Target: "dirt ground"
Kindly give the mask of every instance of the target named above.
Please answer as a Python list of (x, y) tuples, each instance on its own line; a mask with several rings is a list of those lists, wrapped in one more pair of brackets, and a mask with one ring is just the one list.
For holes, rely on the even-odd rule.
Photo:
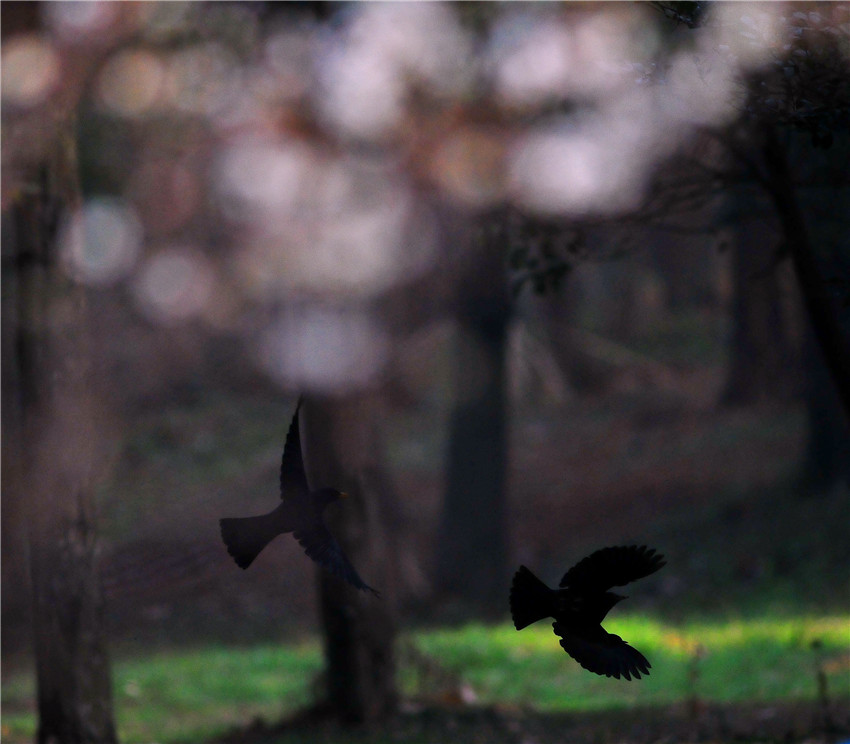
[(505, 707), (463, 707), (409, 703), (387, 727), (343, 729), (319, 712), (313, 711), (298, 718), (271, 726), (257, 722), (218, 741), (227, 744), (291, 744), (298, 742), (344, 742), (348, 744), (364, 744), (371, 741), (415, 742), (419, 744), (441, 744), (450, 741), (496, 744), (672, 744), (691, 742), (774, 742), (786, 744), (834, 744), (847, 741), (850, 736), (850, 703), (831, 704), (828, 709), (806, 704), (717, 706), (693, 701), (685, 705), (659, 708), (583, 713), (550, 714)]

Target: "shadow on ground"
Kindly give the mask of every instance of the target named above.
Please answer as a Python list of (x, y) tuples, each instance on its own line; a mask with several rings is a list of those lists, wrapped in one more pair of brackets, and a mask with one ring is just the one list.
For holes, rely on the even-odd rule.
[(697, 701), (675, 706), (573, 713), (545, 713), (503, 706), (441, 706), (407, 703), (390, 724), (380, 727), (342, 728), (320, 708), (314, 708), (279, 724), (269, 725), (259, 721), (216, 740), (217, 744), (299, 744), (303, 742), (333, 742), (343, 744), (358, 744), (368, 742), (408, 742), (412, 744), (442, 744), (449, 741), (495, 744), (553, 744), (565, 742), (572, 744), (672, 744), (676, 742), (738, 742), (828, 744), (847, 741), (850, 736), (850, 697), (825, 706), (821, 703), (737, 705), (710, 705)]

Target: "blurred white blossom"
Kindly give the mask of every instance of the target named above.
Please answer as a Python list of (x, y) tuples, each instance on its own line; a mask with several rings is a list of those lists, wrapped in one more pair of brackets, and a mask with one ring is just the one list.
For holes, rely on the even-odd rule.
[(2, 103), (22, 106), (31, 106), (42, 102), (60, 81), (60, 56), (48, 39), (35, 34), (15, 36), (2, 44)]
[(387, 357), (389, 346), (386, 333), (367, 311), (352, 307), (338, 307), (318, 305), (307, 305), (290, 309), (264, 331), (260, 338), (257, 351), (261, 366), (282, 385), (296, 389), (311, 388), (337, 392), (346, 388), (363, 386), (372, 382), (382, 369)]
[(168, 324), (189, 319), (201, 315), (213, 299), (214, 273), (206, 258), (193, 248), (178, 246), (158, 251), (146, 260), (134, 280), (134, 293), (138, 306), (146, 316), (155, 321)]
[(59, 253), (66, 270), (75, 280), (94, 285), (107, 285), (123, 279), (133, 271), (141, 249), (142, 237), (142, 226), (135, 211), (121, 200), (110, 198), (97, 198), (86, 202), (80, 210), (69, 215), (64, 222), (59, 235)]
[(318, 90), (318, 104), (331, 125), (345, 135), (357, 138), (372, 139), (388, 135), (400, 123), (413, 89), (420, 87), (435, 96), (459, 95), (470, 85), (474, 72), (471, 65), (471, 43), (449, 7), (439, 3), (410, 2), (406, 3), (365, 3), (351, 8), (351, 21), (341, 30), (327, 37), (319, 63), (321, 86)]

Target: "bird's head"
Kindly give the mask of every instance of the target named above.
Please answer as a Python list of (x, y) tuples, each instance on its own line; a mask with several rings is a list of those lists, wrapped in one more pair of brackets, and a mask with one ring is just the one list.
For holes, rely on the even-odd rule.
[(332, 488), (323, 488), (314, 492), (313, 496), (316, 500), (317, 504), (322, 508), (343, 498), (348, 498), (348, 494)]

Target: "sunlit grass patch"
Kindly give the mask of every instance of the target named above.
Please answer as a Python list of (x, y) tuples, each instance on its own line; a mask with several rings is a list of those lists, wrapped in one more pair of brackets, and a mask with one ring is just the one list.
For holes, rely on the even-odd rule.
[(589, 674), (564, 654), (549, 622), (541, 622), (519, 633), (509, 626), (488, 627), (474, 624), (459, 630), (444, 630), (421, 634), (415, 638), (419, 648), (459, 674), (474, 687), (484, 701), (505, 701), (531, 705), (545, 710), (588, 709), (669, 703), (695, 696), (719, 702), (790, 699), (813, 699), (817, 695), (817, 669), (822, 670), (834, 695), (850, 695), (847, 668), (840, 662), (850, 654), (850, 617), (741, 620), (722, 622), (691, 622), (679, 626), (641, 617), (621, 616), (606, 623), (606, 627), (642, 651), (652, 661), (651, 675), (639, 681), (614, 680)]
[[(312, 683), (321, 667), (321, 656), (317, 642), (297, 645), (266, 645), (247, 648), (208, 647), (183, 651), (165, 652), (118, 661), (113, 668), (114, 704), (120, 742), (179, 742), (204, 740), (259, 717), (269, 721), (276, 720), (310, 702)], [(20, 675), (3, 684), (3, 742), (31, 741), (35, 728), (32, 675)]]
[(158, 654), (148, 659), (129, 660), (116, 665), (115, 678), (117, 717), (122, 740), (132, 741), (151, 740), (176, 741), (217, 734), (228, 727), (246, 723), (257, 717), (273, 720), (307, 703), (310, 697), (312, 681), (322, 665), (317, 643), (295, 646), (266, 645), (241, 649), (216, 647), (176, 654)]
[[(714, 621), (695, 620), (677, 625), (646, 617), (621, 615), (606, 622), (606, 627), (639, 648), (653, 664), (650, 676), (631, 682), (600, 677), (584, 671), (563, 652), (547, 621), (518, 632), (508, 624), (489, 626), (474, 624), (459, 628), (413, 632), (404, 639), (436, 666), (471, 686), (482, 703), (497, 702), (531, 706), (546, 711), (592, 710), (673, 703), (693, 698), (722, 703), (816, 699), (818, 670), (825, 675), (830, 695), (850, 697), (850, 616)], [(114, 669), (115, 710), (121, 741), (171, 743), (207, 740), (234, 726), (246, 725), (257, 716), (273, 722), (309, 702), (315, 693), (314, 682), (322, 664), (318, 642), (291, 645), (264, 645), (252, 647), (209, 646), (117, 660)], [(17, 675), (3, 680), (3, 742), (31, 742), (35, 727), (34, 683), (31, 675)], [(418, 694), (418, 677), (409, 666), (399, 671), (404, 693)]]

